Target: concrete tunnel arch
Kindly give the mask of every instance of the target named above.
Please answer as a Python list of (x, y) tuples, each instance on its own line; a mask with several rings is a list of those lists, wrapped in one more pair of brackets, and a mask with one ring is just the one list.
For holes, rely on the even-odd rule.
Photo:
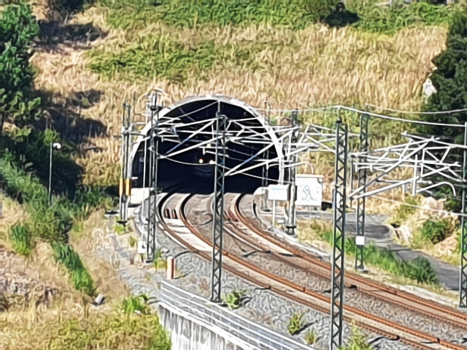
[[(218, 109), (230, 119), (249, 119), (238, 123), (244, 125), (252, 126), (268, 135), (274, 146), (270, 148), (269, 159), (283, 158), (283, 151), (276, 134), (263, 115), (250, 105), (236, 99), (225, 96), (215, 95), (216, 96), (206, 95), (186, 98), (170, 106), (161, 108), (158, 114), (160, 122), (167, 118), (173, 118), (178, 121), (184, 123), (214, 118)], [(164, 192), (195, 193), (205, 194), (212, 193), (214, 185), (214, 165), (210, 165), (209, 160), (214, 160), (214, 154), (206, 152), (206, 147), (199, 147), (181, 154), (170, 159), (159, 159), (158, 185)], [(131, 150), (130, 157), (130, 165), (132, 180), (132, 188), (149, 188), (149, 152), (147, 148), (151, 143), (145, 140), (149, 134), (151, 127), (150, 121), (142, 130)], [(225, 192), (246, 193), (252, 193), (261, 185), (262, 165), (243, 174), (225, 177)], [(228, 149), (226, 163), (226, 168), (231, 168), (245, 160), (260, 149), (261, 144), (242, 146), (235, 143), (229, 144), (227, 139)], [(269, 167), (268, 184), (277, 184), (284, 175), (277, 162)], [(159, 143), (159, 154), (164, 155), (177, 143), (164, 141)], [(183, 147), (184, 149), (201, 141), (197, 139), (189, 139)], [(190, 134), (175, 130), (181, 141), (186, 139)], [(146, 159), (144, 156), (146, 147)]]

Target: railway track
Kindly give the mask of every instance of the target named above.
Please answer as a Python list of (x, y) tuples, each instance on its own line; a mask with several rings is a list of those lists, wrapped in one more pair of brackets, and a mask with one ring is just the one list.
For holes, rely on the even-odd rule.
[[(462, 328), (467, 330), (467, 315), (459, 311), (444, 305), (421, 298), (414, 295), (380, 283), (378, 283), (354, 273), (346, 271), (345, 284), (346, 287), (356, 289), (364, 293), (387, 302), (389, 301), (410, 310), (415, 311), (440, 321), (449, 323), (457, 327)], [(331, 265), (312, 255), (302, 249), (292, 246), (272, 233), (267, 231), (256, 218), (257, 217), (253, 203), (241, 206), (241, 202), (247, 202), (247, 197), (238, 195), (228, 208), (228, 215), (232, 221), (239, 222), (249, 230), (255, 233), (266, 245), (258, 245), (257, 248), (270, 249), (274, 252), (286, 252), (301, 260), (309, 262), (313, 273), (320, 277), (330, 279)]]
[[(263, 288), (269, 289), (284, 297), (321, 312), (328, 314), (330, 310), (330, 298), (284, 278), (263, 269), (228, 251), (224, 251), (223, 266), (227, 271)], [(191, 195), (181, 195), (166, 196), (159, 204), (159, 213), (161, 221), (167, 232), (174, 240), (191, 250), (197, 252), (200, 256), (209, 261), (211, 257), (211, 242), (200, 230), (186, 215), (185, 210), (187, 203), (192, 197)], [(344, 315), (346, 321), (353, 321), (362, 328), (390, 339), (398, 340), (416, 349), (453, 349), (460, 350), (465, 348), (414, 329), (409, 328), (350, 306), (346, 305)], [(236, 197), (226, 211), (226, 229), (237, 235), (246, 243), (254, 247), (262, 249), (266, 243), (271, 247), (272, 242), (262, 230), (254, 224), (254, 218), (241, 213), (240, 204), (242, 197)], [(290, 246), (284, 246), (284, 242), (274, 242), (276, 255), (283, 261), (287, 260), (282, 254), (287, 252), (291, 253)], [(245, 231), (236, 224), (244, 226), (259, 237), (255, 240), (250, 236), (240, 234), (239, 231)], [(302, 251), (299, 258), (307, 264), (314, 264), (316, 259), (306, 256)], [(327, 269), (320, 260), (318, 266), (322, 274)], [(451, 315), (451, 322), (458, 323), (457, 315)], [(362, 281), (356, 280), (362, 287), (371, 288)], [(396, 294), (397, 297), (403, 299), (403, 296)], [(297, 259), (297, 255), (288, 258)], [(293, 256), (299, 252), (292, 252)], [(330, 279), (328, 273), (326, 278)]]

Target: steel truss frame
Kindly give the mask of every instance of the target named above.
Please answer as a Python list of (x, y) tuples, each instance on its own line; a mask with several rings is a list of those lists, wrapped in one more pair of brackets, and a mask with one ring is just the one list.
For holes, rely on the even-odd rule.
[(120, 221), (125, 225), (128, 220), (128, 204), (130, 196), (130, 178), (131, 174), (130, 165), (130, 142), (131, 134), (133, 129), (133, 125), (131, 122), (131, 112), (130, 105), (124, 102), (123, 106), (122, 125), (121, 135), (122, 139), (122, 150), (121, 177), (119, 187), (119, 192), (120, 196), (119, 201), (119, 207)]
[(332, 263), (331, 286), (331, 316), (330, 339), (330, 350), (336, 350), (341, 347), (342, 343), (343, 324), (344, 292), (344, 278), (345, 266), (344, 262), (345, 252), (346, 201), (347, 171), (348, 145), (348, 129), (346, 124), (343, 124), (339, 117), (336, 124), (335, 167), (335, 173), (333, 201), (334, 205), (333, 218), (333, 246)]
[[(287, 234), (291, 236), (295, 235), (296, 220), (296, 209), (295, 205), (296, 197), (296, 166), (291, 166), (288, 170), (289, 189), (288, 214), (288, 218), (286, 226)], [(293, 111), (291, 117), (292, 127), (296, 130), (290, 135), (289, 152), (289, 163), (294, 164), (298, 163), (298, 158), (299, 154), (297, 153), (292, 154), (291, 150), (293, 146), (299, 141), (300, 133), (300, 129), (295, 129), (299, 125), (298, 124), (298, 111)]]
[[(219, 115), (214, 118), (183, 123), (180, 116), (172, 118), (164, 117), (159, 119), (158, 135), (162, 141), (175, 143), (174, 147), (163, 155), (158, 155), (158, 159), (169, 159), (181, 153), (200, 147), (206, 148), (206, 152), (217, 155), (215, 198), (219, 198), (219, 191), (225, 188), (218, 179), (245, 173), (258, 167), (263, 167), (262, 183), (267, 184), (267, 168), (274, 166), (282, 166), (284, 158), (293, 160), (285, 167), (294, 168), (302, 163), (298, 161), (298, 155), (303, 152), (318, 151), (336, 152), (336, 161), (342, 162), (342, 147), (348, 148), (347, 139), (352, 136), (340, 121), (336, 126), (336, 130), (312, 124), (305, 125), (299, 137), (289, 141), (300, 127), (295, 124), (289, 127), (279, 126), (272, 126), (268, 124), (253, 126), (242, 123), (257, 118), (231, 119), (224, 118), (219, 126)], [(466, 188), (466, 160), (467, 144), (463, 146), (448, 143), (436, 138), (426, 138), (414, 135), (402, 134), (410, 140), (404, 144), (373, 150), (369, 150), (368, 137), (368, 118), (375, 114), (365, 113), (361, 116), (360, 151), (350, 155), (357, 161), (353, 164), (358, 175), (358, 188), (350, 191), (350, 200), (357, 200), (357, 237), (364, 236), (365, 220), (365, 198), (396, 188), (412, 184), (412, 193), (429, 192), (434, 188), (444, 185), (451, 186), (455, 195), (456, 187), (462, 187), (463, 206), (462, 213), (467, 216), (467, 209), (465, 204)], [(240, 152), (228, 147), (225, 140), (231, 144), (248, 145), (262, 144), (262, 148), (232, 169), (225, 169), (225, 158)], [(460, 307), (467, 307), (467, 236), (464, 216), (462, 216), (462, 261), (460, 271), (461, 276)], [(415, 172), (412, 178), (400, 180), (386, 179), (396, 168), (412, 168)], [(213, 282), (212, 298), (218, 300), (220, 293), (221, 254), (212, 262), (218, 272), (215, 289)], [(285, 152), (272, 159), (269, 158), (270, 148), (276, 145), (269, 137), (268, 130), (273, 130), (276, 134), (279, 145)], [(446, 161), (454, 149), (462, 149), (464, 154), (463, 164)], [(363, 246), (357, 246), (356, 268), (364, 268), (363, 255)], [(345, 225), (345, 212), (342, 217), (337, 218), (335, 230), (344, 233)], [(450, 180), (452, 183), (447, 182), (430, 183), (425, 180), (434, 175), (438, 175)], [(220, 215), (215, 226), (218, 243), (221, 236), (222, 219)], [(344, 208), (345, 198), (335, 198), (335, 216), (338, 208)], [(199, 142), (193, 139), (198, 135), (209, 135), (207, 140)], [(336, 140), (336, 133), (340, 133), (336, 147), (340, 147), (338, 152), (332, 148)], [(182, 141), (178, 135), (178, 131), (190, 135)], [(338, 110), (344, 109), (358, 113), (362, 112), (342, 106), (337, 106)], [(337, 278), (335, 284), (340, 284), (339, 267), (336, 267)], [(342, 182), (343, 175), (347, 181), (347, 173), (335, 177)], [(196, 143), (183, 149), (180, 147), (188, 142)], [(342, 137), (344, 128), (347, 136), (345, 143)], [(215, 200), (216, 208), (224, 204)], [(129, 153), (124, 148), (127, 146), (122, 145), (123, 154)], [(182, 115), (188, 116), (200, 110)], [(130, 131), (122, 130), (123, 136)], [(424, 188), (419, 188), (418, 184), (424, 184)], [(223, 149), (220, 155), (218, 146)], [(210, 144), (216, 144), (215, 150)], [(223, 132), (218, 132), (223, 125)], [(341, 298), (338, 293), (335, 298)], [(333, 303), (333, 309), (338, 305)], [(212, 104), (201, 109), (209, 108)], [(338, 240), (343, 238), (337, 235)]]
[[(158, 135), (159, 127), (158, 108), (157, 104), (158, 98), (158, 93), (154, 92), (149, 95), (149, 100), (148, 107), (150, 111), (150, 119), (151, 123), (150, 136), (150, 151), (151, 155), (150, 162), (150, 181), (149, 185), (150, 191), (148, 210), (148, 224), (146, 248), (146, 262), (150, 263), (154, 261), (157, 248), (158, 222), (157, 221), (157, 201), (158, 181), (159, 139)], [(154, 215), (150, 215), (151, 207), (151, 203), (153, 204), (153, 208), (152, 208)]]
[[(363, 186), (360, 185), (357, 189), (352, 192), (350, 196), (353, 200), (373, 195), (409, 184), (413, 184), (413, 190), (414, 194), (425, 191), (427, 192), (431, 189), (443, 185), (450, 184), (446, 182), (435, 183), (423, 188), (418, 189), (416, 184), (423, 183), (422, 179), (428, 178), (434, 175), (439, 175), (452, 181), (458, 183), (464, 182), (458, 173), (463, 166), (457, 162), (449, 163), (444, 161), (454, 149), (464, 149), (462, 145), (449, 144), (441, 141), (435, 138), (425, 138), (418, 136), (404, 134), (410, 140), (408, 143), (365, 152), (354, 153), (352, 156), (360, 160), (354, 163), (357, 171), (364, 169), (377, 174), (366, 184), (366, 188), (377, 183), (386, 183), (388, 184), (368, 192), (363, 190)], [(394, 170), (401, 167), (414, 168), (414, 177), (402, 180), (388, 180), (384, 178)]]
[[(364, 232), (365, 228), (366, 206), (366, 197), (361, 197), (357, 199), (356, 218), (356, 245), (355, 268), (356, 269), (364, 272), (364, 252), (365, 236)], [(368, 128), (369, 126), (369, 116), (363, 113), (360, 117), (360, 156), (359, 161), (365, 164), (366, 160), (365, 154), (368, 152), (369, 144), (368, 140), (369, 136)], [(367, 188), (367, 169), (361, 167), (358, 172), (358, 185), (365, 193)]]
[(467, 186), (466, 182), (467, 170), (467, 123), (466, 121), (464, 131), (464, 142), (462, 176), (462, 212), (463, 216), (461, 218), (461, 253), (460, 276), (460, 283), (459, 304), (459, 308), (463, 309), (467, 308), (467, 237), (465, 217), (467, 213), (466, 202), (466, 196)]
[(221, 303), (222, 279), (222, 267), (223, 245), (223, 224), (225, 180), (225, 162), (227, 117), (219, 112), (216, 115), (216, 150), (215, 173), (214, 187), (213, 216), (213, 235), (211, 285), (211, 301), (218, 303)]

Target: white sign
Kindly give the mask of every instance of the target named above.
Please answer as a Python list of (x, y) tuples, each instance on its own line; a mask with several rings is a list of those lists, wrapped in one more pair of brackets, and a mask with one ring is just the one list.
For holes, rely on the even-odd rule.
[(356, 245), (359, 246), (364, 246), (365, 244), (365, 236), (363, 236), (357, 235), (356, 238)]
[(301, 174), (297, 176), (296, 180), (297, 190), (297, 194), (296, 205), (300, 206), (304, 206), (321, 207), (322, 203), (323, 181), (323, 176), (319, 175), (307, 175)]
[(286, 185), (269, 185), (268, 188), (268, 200), (271, 201), (287, 201), (288, 199), (288, 186)]
[(138, 246), (137, 253), (140, 254), (146, 254), (147, 250), (146, 249), (146, 241), (140, 240), (138, 242)]

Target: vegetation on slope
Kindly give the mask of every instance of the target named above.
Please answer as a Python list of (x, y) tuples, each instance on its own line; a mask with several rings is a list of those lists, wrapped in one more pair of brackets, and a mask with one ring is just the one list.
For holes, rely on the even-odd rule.
[[(90, 309), (90, 297), (95, 297), (97, 285), (79, 255), (69, 243), (68, 233), (73, 225), (85, 219), (97, 208), (111, 204), (103, 188), (96, 186), (83, 186), (81, 182), (82, 169), (76, 165), (71, 154), (77, 151), (76, 144), (62, 138), (51, 122), (45, 129), (43, 109), (46, 105), (37, 96), (41, 93), (34, 90), (33, 80), (35, 71), (29, 61), (32, 54), (32, 41), (39, 35), (39, 26), (28, 5), (9, 5), (1, 14), (0, 23), (0, 111), (2, 133), (0, 140), (0, 181), (7, 194), (21, 203), (28, 214), (26, 218), (10, 227), (9, 240), (14, 250), (27, 257), (34, 255), (36, 246), (44, 246), (44, 242), (50, 244), (54, 259), (67, 270), (71, 285), (79, 292), (65, 293), (43, 306), (43, 300), (35, 300), (23, 306), (7, 305), (7, 309), (0, 313), (0, 348), (23, 349), (26, 343), (30, 349), (98, 349), (102, 348), (123, 349), (152, 349), (169, 350), (171, 345), (169, 337), (160, 324), (158, 317), (152, 314), (146, 305), (144, 315), (135, 315), (137, 310), (127, 306), (134, 304), (132, 298), (123, 300), (123, 305), (116, 310), (104, 305), (98, 309)], [(48, 181), (49, 148), (52, 142), (60, 142), (65, 147), (54, 155), (53, 181), (53, 202), (49, 204)], [(41, 280), (48, 271), (41, 270), (39, 276)]]
[[(2, 329), (2, 336), (0, 340), (0, 346), (9, 349), (24, 349), (25, 343), (30, 350), (48, 349), (52, 350), (73, 349), (84, 349), (88, 350), (107, 349), (124, 350), (128, 349), (143, 350), (167, 350), (171, 348), (170, 337), (161, 325), (158, 316), (151, 312), (138, 314), (133, 311), (125, 312), (124, 306), (132, 301), (132, 296), (112, 302), (112, 305), (103, 306), (101, 310), (97, 310), (85, 305), (84, 309), (75, 305), (68, 300), (55, 302), (48, 310), (27, 310), (20, 311), (12, 310), (0, 314), (0, 329)], [(33, 322), (28, 322), (31, 312), (35, 314)]]
[[(431, 264), (426, 258), (417, 258), (411, 261), (405, 261), (398, 258), (393, 252), (386, 248), (380, 248), (371, 243), (364, 247), (364, 257), (365, 263), (382, 269), (396, 276), (399, 276), (421, 284), (438, 285), (438, 281), (436, 273)], [(321, 239), (322, 239), (333, 246), (333, 233), (328, 229), (321, 227), (319, 223), (315, 222), (310, 225), (311, 230), (317, 233)], [(346, 254), (353, 257), (356, 251), (355, 237), (347, 237), (345, 241), (345, 250)]]
[(34, 70), (30, 63), (32, 41), (39, 33), (39, 26), (28, 5), (11, 5), (6, 8), (0, 21), (0, 63), (0, 73), (2, 109), (0, 114), (2, 129), (6, 121), (11, 129), (4, 133), (0, 141), (0, 177), (7, 194), (25, 205), (30, 217), (29, 221), (15, 224), (11, 227), (9, 236), (13, 246), (20, 254), (29, 255), (34, 247), (36, 238), (52, 244), (57, 260), (68, 269), (74, 286), (90, 295), (94, 294), (95, 288), (94, 283), (82, 263), (79, 257), (67, 243), (67, 233), (75, 220), (82, 220), (88, 216), (93, 207), (102, 205), (105, 198), (102, 191), (81, 187), (75, 182), (79, 180), (79, 174), (71, 158), (62, 155), (55, 164), (63, 176), (74, 172), (76, 176), (65, 176), (62, 189), (65, 195), (55, 199), (53, 205), (49, 205), (48, 191), (45, 186), (50, 144), (58, 140), (58, 135), (50, 130), (43, 130), (36, 120), (40, 118), (38, 111), (41, 101), (34, 97), (33, 88)]
[(131, 30), (144, 28), (153, 23), (161, 22), (169, 26), (181, 28), (196, 28), (203, 25), (222, 26), (233, 25), (233, 26), (257, 24), (267, 24), (275, 26), (283, 26), (295, 30), (299, 30), (324, 18), (331, 13), (331, 8), (339, 2), (335, 0), (267, 0), (255, 1), (233, 0), (229, 1), (223, 0), (171, 0), (160, 3), (153, 1), (137, 0), (130, 3), (123, 0), (102, 0), (102, 4), (112, 10), (109, 17), (109, 23), (118, 28)]

